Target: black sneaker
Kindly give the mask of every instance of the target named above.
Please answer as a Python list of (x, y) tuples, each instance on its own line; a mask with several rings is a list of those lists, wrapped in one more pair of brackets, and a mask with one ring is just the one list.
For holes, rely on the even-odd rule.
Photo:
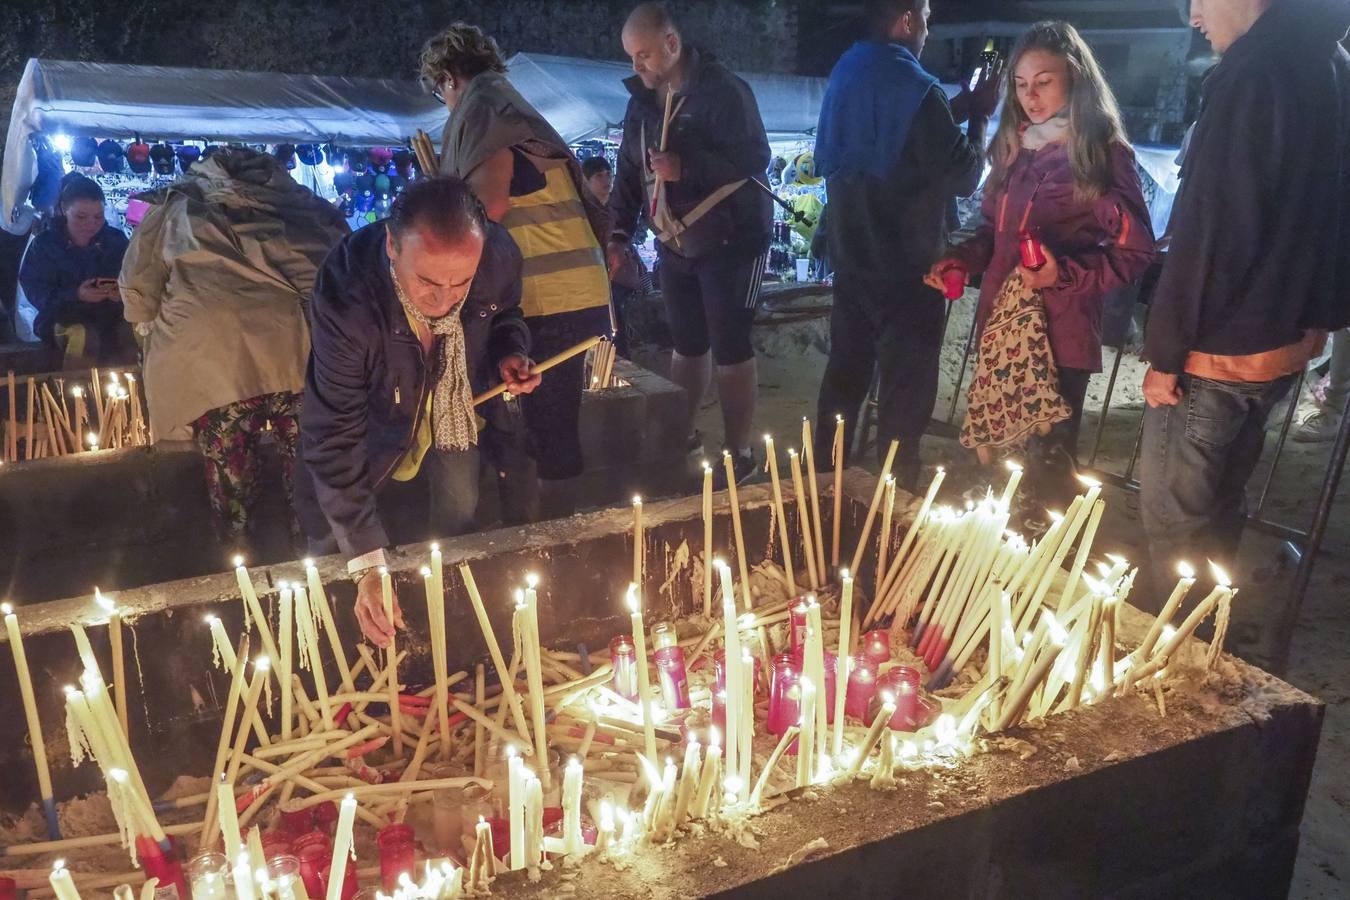
[[(733, 469), (737, 486), (744, 484), (760, 472), (752, 449), (746, 449), (738, 451), (731, 451), (733, 462)], [(714, 468), (714, 490), (725, 490), (727, 486), (725, 463), (721, 463)]]

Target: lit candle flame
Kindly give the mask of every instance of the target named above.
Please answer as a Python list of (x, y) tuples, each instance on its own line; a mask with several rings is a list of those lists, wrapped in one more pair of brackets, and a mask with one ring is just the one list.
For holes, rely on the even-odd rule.
[(97, 449), (99, 444), (98, 435), (93, 432), (89, 432), (86, 436), (86, 441), (91, 449)]
[(640, 495), (634, 495), (631, 503), (635, 506), (641, 506), (643, 502)]
[(115, 602), (111, 601), (102, 594), (100, 589), (96, 585), (95, 590), (95, 601), (104, 611), (110, 614), (115, 613), (117, 609)]
[(1095, 488), (1099, 489), (1103, 486), (1101, 482), (1088, 476), (1081, 474), (1077, 474), (1076, 477), (1080, 483), (1089, 488)]
[(715, 726), (710, 726), (709, 737), (709, 744), (710, 750), (713, 748), (720, 748), (721, 736), (719, 729)]
[(13, 614), (13, 608), (11, 604), (7, 602), (3, 603), (0, 603), (0, 614), (7, 616)]
[(705, 474), (711, 474), (712, 468), (708, 461), (704, 460), (702, 463), (702, 467)]
[(244, 563), (244, 557), (241, 555), (235, 555), (232, 560), (234, 568), (239, 568), (243, 567)]
[(1215, 581), (1218, 585), (1224, 588), (1230, 588), (1232, 583), (1230, 578), (1224, 569), (1212, 560), (1208, 561)]
[(840, 573), (842, 581), (848, 581), (852, 580), (852, 576), (848, 568), (841, 568)]
[(1055, 616), (1047, 610), (1042, 611), (1043, 620), (1046, 624), (1051, 639), (1054, 644), (1061, 647), (1067, 642), (1068, 637), (1068, 633), (1059, 622)]
[(537, 588), (540, 580), (536, 573), (528, 573), (525, 577), (526, 585), (528, 589), (533, 590)]
[(311, 558), (307, 558), (303, 560), (303, 565), (306, 570), (315, 569), (316, 567), (314, 560)]
[(896, 704), (896, 697), (891, 691), (883, 691), (881, 695), (884, 708), (885, 707), (894, 708)]
[(420, 573), (424, 579), (429, 579), (432, 574), (430, 567), (424, 566), (420, 568)]
[(254, 663), (256, 671), (268, 671), (270, 668), (270, 658), (264, 655), (257, 658)]
[(1181, 578), (1194, 579), (1196, 574), (1195, 570), (1186, 560), (1178, 561), (1177, 568), (1178, 573)]
[(1021, 464), (1013, 460), (1010, 459), (1005, 461), (1005, 467), (1011, 472), (1020, 472), (1023, 468)]
[(640, 610), (640, 603), (637, 585), (631, 582), (627, 590), (625, 602), (631, 614), (638, 614)]

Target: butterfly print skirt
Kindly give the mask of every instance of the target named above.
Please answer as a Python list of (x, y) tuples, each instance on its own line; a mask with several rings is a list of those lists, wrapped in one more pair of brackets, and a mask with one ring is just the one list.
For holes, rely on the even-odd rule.
[(1059, 393), (1057, 372), (1049, 345), (1045, 314), (1040, 293), (1026, 287), (1020, 274), (1014, 272), (1005, 282), (996, 299), (989, 318), (979, 338), (976, 370), (968, 392), (968, 404), (959, 442), (969, 449), (989, 448), (1005, 452), (1024, 448), (1031, 434), (1044, 434), (1052, 424), (1070, 419), (1072, 412)]

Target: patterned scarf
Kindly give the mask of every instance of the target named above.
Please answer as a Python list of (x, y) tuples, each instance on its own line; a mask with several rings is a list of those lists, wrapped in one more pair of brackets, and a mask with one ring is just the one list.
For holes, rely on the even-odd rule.
[(473, 402), (473, 395), (468, 374), (464, 331), (458, 305), (446, 316), (433, 320), (428, 319), (408, 300), (390, 263), (390, 274), (398, 300), (410, 318), (429, 329), (433, 335), (440, 338), (432, 400), (431, 422), (435, 447), (442, 451), (463, 451), (476, 444), (478, 437)]
[(1062, 142), (1068, 138), (1070, 125), (1069, 120), (1069, 113), (1067, 107), (1039, 125), (1027, 124), (1021, 132), (1021, 144), (1023, 148), (1035, 152), (1052, 143)]

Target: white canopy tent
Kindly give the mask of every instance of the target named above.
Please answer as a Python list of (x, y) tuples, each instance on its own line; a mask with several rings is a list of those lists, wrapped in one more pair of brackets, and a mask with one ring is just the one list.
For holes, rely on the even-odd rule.
[[(204, 140), (266, 144), (332, 141), (346, 146), (394, 146), (402, 143), (420, 127), (437, 141), (446, 116), (442, 106), (411, 81), (142, 66), (31, 59), (24, 70), (11, 116), (0, 183), (0, 227), (26, 231), (26, 198), (35, 176), (36, 160), (28, 139), (35, 133), (82, 135), (127, 140), (139, 134), (150, 140)], [(524, 53), (509, 60), (510, 78), (569, 143), (600, 136), (620, 126), (629, 94), (621, 81), (632, 73), (627, 64)], [(804, 135), (814, 129), (825, 84), (823, 79), (776, 75), (748, 75), (770, 136)]]

